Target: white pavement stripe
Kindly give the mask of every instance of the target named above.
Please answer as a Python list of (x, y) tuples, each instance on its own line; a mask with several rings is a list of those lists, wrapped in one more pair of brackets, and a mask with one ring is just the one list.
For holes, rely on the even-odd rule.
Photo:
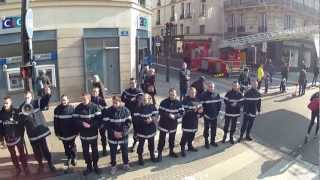
[(253, 151), (249, 150), (247, 150), (221, 163), (219, 163), (195, 174), (192, 176), (196, 179), (200, 179), (202, 177), (211, 177), (215, 179), (222, 179), (229, 176), (238, 171), (244, 168), (260, 158), (258, 154)]

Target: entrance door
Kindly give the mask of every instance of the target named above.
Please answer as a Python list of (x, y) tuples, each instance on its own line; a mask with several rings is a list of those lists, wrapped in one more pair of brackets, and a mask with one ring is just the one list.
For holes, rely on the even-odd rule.
[(117, 38), (112, 38), (108, 39), (105, 39), (103, 45), (104, 43), (104, 57), (105, 70), (104, 85), (105, 83), (107, 90), (108, 88), (108, 93), (113, 94), (119, 94), (120, 92), (120, 71), (119, 52), (119, 39)]

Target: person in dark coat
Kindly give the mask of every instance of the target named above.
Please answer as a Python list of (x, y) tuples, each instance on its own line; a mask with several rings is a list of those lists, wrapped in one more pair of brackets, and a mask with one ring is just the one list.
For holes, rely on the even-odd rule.
[[(309, 140), (310, 134), (315, 122), (316, 119), (317, 121), (316, 128), (314, 136), (315, 138), (318, 137), (319, 127), (319, 106), (315, 107), (317, 108), (311, 110), (311, 120), (308, 127), (307, 134), (305, 138), (305, 142), (306, 144)], [(320, 92), (317, 92), (313, 94), (310, 99), (310, 102), (315, 101), (320, 101), (319, 99), (320, 97)]]
[[(21, 171), (21, 167), (19, 161), (20, 161), (23, 169), (26, 176), (31, 174), (30, 173), (27, 162), (27, 158), (23, 136), (24, 131), (22, 122), (20, 121), (19, 116), (19, 110), (17, 109), (12, 106), (12, 101), (11, 97), (8, 96), (4, 98), (4, 104), (0, 112), (0, 135), (4, 138), (7, 145), (8, 150), (10, 154), (11, 158), (13, 164), (16, 169), (16, 176), (20, 175)], [(16, 147), (18, 149), (19, 155), (19, 159), (16, 153)]]
[[(100, 167), (99, 169), (98, 164), (99, 157), (97, 140), (98, 138), (98, 130), (100, 126), (101, 122), (101, 112), (99, 107), (95, 104), (91, 102), (91, 96), (89, 92), (84, 92), (82, 98), (82, 102), (75, 109), (73, 116), (77, 124), (80, 135), (81, 142), (83, 151), (83, 155), (85, 162), (87, 166), (86, 170), (83, 171), (83, 175), (86, 176), (94, 170), (97, 175), (101, 173)], [(92, 154), (90, 155), (89, 147), (91, 147)]]
[(43, 157), (47, 160), (49, 168), (52, 172), (56, 170), (55, 166), (53, 164), (51, 154), (48, 148), (47, 142), (46, 141), (46, 137), (50, 135), (51, 133), (46, 123), (46, 121), (42, 113), (43, 110), (45, 110), (49, 103), (51, 95), (51, 91), (49, 87), (45, 87), (44, 91), (44, 95), (39, 99), (33, 100), (33, 94), (29, 91), (25, 93), (25, 101), (20, 105), (19, 110), (20, 118), (25, 128), (36, 159), (39, 165), (38, 168), (38, 173), (43, 173), (43, 164), (42, 159)]
[(117, 148), (119, 144), (122, 152), (123, 167), (125, 170), (129, 170), (128, 147), (128, 139), (129, 129), (131, 125), (132, 121), (131, 116), (129, 109), (124, 106), (121, 105), (121, 101), (120, 97), (114, 96), (112, 99), (112, 106), (107, 109), (104, 109), (102, 113), (104, 126), (107, 128), (108, 136), (108, 142), (110, 147), (111, 169), (111, 174), (114, 175), (117, 169), (116, 166), (116, 158)]
[(216, 142), (215, 141), (217, 126), (217, 118), (221, 109), (221, 99), (219, 94), (215, 92), (214, 93), (215, 84), (212, 82), (208, 82), (207, 85), (207, 89), (201, 96), (201, 101), (203, 105), (204, 111), (204, 130), (203, 134), (205, 141), (205, 146), (208, 150), (210, 148), (209, 146), (209, 139), (208, 141), (209, 135), (209, 130), (211, 130), (210, 137), (211, 142), (210, 143), (212, 146), (216, 147), (218, 146)]
[(191, 87), (194, 87), (196, 89), (197, 93), (197, 97), (198, 99), (203, 92), (204, 92), (205, 88), (205, 82), (206, 78), (203, 76), (200, 77), (200, 78), (191, 84)]
[[(122, 94), (121, 97), (121, 101), (125, 103), (125, 105), (129, 110), (131, 114), (131, 117), (133, 117), (133, 114), (135, 110), (137, 101), (136, 100), (136, 99), (138, 95), (142, 95), (144, 93), (139, 89), (137, 87), (137, 83), (135, 78), (130, 78), (129, 87), (130, 88), (125, 89)], [(133, 137), (134, 141), (132, 147), (129, 149), (133, 152), (135, 146), (138, 140), (135, 130), (133, 133)], [(134, 122), (133, 123), (133, 127), (135, 127)]]
[(134, 113), (134, 117), (137, 135), (139, 142), (138, 148), (137, 150), (139, 162), (140, 165), (144, 165), (143, 154), (143, 150), (145, 141), (148, 140), (148, 148), (150, 153), (150, 157), (153, 162), (155, 162), (154, 149), (154, 140), (156, 133), (156, 126), (158, 118), (158, 112), (156, 108), (152, 103), (152, 99), (150, 95), (145, 93), (142, 97), (143, 101), (142, 105), (138, 106), (135, 112)]
[(186, 96), (188, 87), (189, 87), (190, 81), (190, 71), (191, 70), (187, 69), (187, 64), (184, 62), (182, 65), (182, 67), (179, 74), (180, 79), (179, 77), (180, 93), (180, 101), (182, 101), (185, 96)]
[(270, 58), (269, 61), (267, 61), (264, 68), (265, 70), (269, 75), (269, 80), (271, 84), (272, 82), (273, 78), (272, 80), (274, 69), (274, 65), (273, 67), (272, 61)]
[(307, 74), (305, 69), (302, 69), (299, 74), (298, 85), (299, 83), (299, 97), (301, 94), (301, 96), (305, 94), (306, 85), (307, 83), (307, 79), (306, 74)]
[[(108, 106), (107, 105), (106, 100), (99, 96), (100, 92), (101, 92), (99, 87), (94, 87), (92, 90), (91, 98), (91, 102), (95, 104), (99, 107), (100, 111), (101, 111)], [(105, 156), (107, 155), (106, 145), (107, 147), (107, 141), (105, 131), (107, 130), (102, 127), (99, 127), (99, 132), (101, 140), (102, 150), (103, 148), (102, 155)]]
[(313, 72), (314, 76), (313, 75), (312, 85), (310, 86), (316, 86), (317, 84), (319, 73), (319, 68), (317, 64), (315, 64), (313, 68)]
[(156, 87), (156, 77), (155, 70), (154, 68), (150, 68), (150, 70), (149, 70), (145, 80), (144, 83), (145, 88), (144, 92), (149, 94), (152, 98), (153, 104), (156, 105), (155, 95), (157, 94)]
[(244, 106), (243, 113), (244, 113), (242, 125), (240, 133), (240, 137), (238, 140), (240, 143), (243, 138), (244, 133), (246, 133), (246, 140), (251, 141), (252, 139), (250, 135), (251, 130), (253, 126), (254, 121), (256, 117), (256, 113), (257, 111), (260, 115), (261, 107), (261, 95), (259, 91), (257, 89), (257, 85), (258, 85), (256, 80), (252, 80), (251, 83), (251, 89), (250, 89), (245, 93), (244, 98), (243, 104)]
[(244, 91), (248, 89), (250, 83), (250, 79), (249, 70), (248, 68), (245, 68), (243, 72), (240, 75), (238, 81), (240, 85), (240, 90), (243, 94), (244, 92)]
[(188, 96), (184, 99), (182, 103), (182, 107), (183, 107), (185, 112), (182, 119), (182, 130), (183, 132), (182, 137), (180, 143), (181, 149), (181, 153), (182, 157), (186, 157), (185, 148), (186, 142), (188, 146), (188, 151), (193, 152), (197, 152), (197, 150), (192, 144), (193, 141), (196, 133), (198, 129), (198, 120), (201, 116), (203, 112), (203, 110), (201, 102), (197, 99), (196, 98), (196, 89), (192, 86), (189, 90)]
[(237, 119), (240, 117), (240, 109), (242, 105), (243, 97), (239, 90), (239, 85), (237, 81), (234, 81), (232, 85), (232, 90), (228, 91), (225, 96), (224, 100), (226, 108), (225, 113), (225, 114), (224, 135), (222, 140), (223, 144), (226, 140), (229, 129), (230, 122), (231, 120), (230, 139), (230, 143), (234, 145), (234, 141), (233, 136), (236, 130)]
[(175, 138), (177, 127), (178, 119), (182, 117), (184, 112), (181, 102), (177, 99), (177, 94), (176, 89), (172, 88), (169, 91), (169, 97), (165, 99), (160, 103), (159, 110), (160, 118), (158, 128), (160, 131), (159, 141), (158, 146), (158, 162), (162, 161), (162, 153), (165, 143), (166, 138), (166, 134), (169, 134), (169, 150), (170, 148), (169, 156), (172, 157), (177, 158), (178, 156), (174, 151), (174, 146)]
[(107, 98), (106, 97), (105, 90), (106, 90), (103, 83), (99, 77), (100, 76), (96, 74), (96, 75), (93, 76), (92, 84), (92, 88), (97, 87), (99, 88), (99, 96), (103, 99)]
[(65, 163), (65, 166), (69, 169), (70, 164), (73, 166), (77, 165), (76, 164), (76, 152), (77, 154), (75, 141), (77, 134), (76, 123), (73, 117), (74, 112), (74, 108), (73, 106), (69, 104), (69, 100), (67, 96), (62, 94), (61, 99), (61, 103), (54, 110), (54, 128), (55, 134), (58, 138), (58, 139), (62, 141), (67, 159)]
[(288, 81), (289, 67), (286, 62), (285, 64), (284, 62), (284, 64), (281, 69), (281, 77), (282, 75), (281, 79), (286, 79), (286, 81)]
[(49, 87), (51, 86), (51, 82), (49, 78), (45, 73), (45, 71), (39, 71), (39, 75), (36, 80), (37, 90), (38, 96), (41, 97), (44, 95), (44, 90), (46, 86)]

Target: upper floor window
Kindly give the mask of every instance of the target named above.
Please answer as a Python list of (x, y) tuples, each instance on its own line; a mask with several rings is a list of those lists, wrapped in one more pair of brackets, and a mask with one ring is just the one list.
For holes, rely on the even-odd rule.
[(183, 19), (184, 17), (185, 12), (184, 3), (181, 3), (181, 10), (180, 19)]
[(173, 6), (175, 5), (171, 6), (171, 17), (170, 21), (175, 21), (175, 6)]
[(201, 0), (201, 4), (200, 7), (201, 5), (200, 12), (200, 16), (206, 16), (206, 11), (207, 7), (206, 4), (206, 0)]
[(191, 2), (187, 3), (186, 12), (186, 16), (187, 18), (191, 18), (191, 3), (189, 3)]
[(157, 10), (157, 14), (156, 25), (160, 25), (160, 10)]
[(205, 25), (200, 25), (200, 34), (204, 34), (205, 32)]
[(139, 4), (143, 7), (146, 7), (146, 0), (138, 0)]
[(186, 29), (186, 34), (190, 34), (190, 26), (187, 26)]

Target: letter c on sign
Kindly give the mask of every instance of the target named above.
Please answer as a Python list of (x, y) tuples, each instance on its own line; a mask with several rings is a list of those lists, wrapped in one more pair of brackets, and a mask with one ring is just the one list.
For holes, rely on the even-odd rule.
[(16, 23), (16, 27), (21, 27), (21, 18), (17, 18)]
[(12, 24), (12, 19), (8, 18), (9, 19), (5, 19), (3, 22), (3, 27), (6, 28), (11, 28)]

